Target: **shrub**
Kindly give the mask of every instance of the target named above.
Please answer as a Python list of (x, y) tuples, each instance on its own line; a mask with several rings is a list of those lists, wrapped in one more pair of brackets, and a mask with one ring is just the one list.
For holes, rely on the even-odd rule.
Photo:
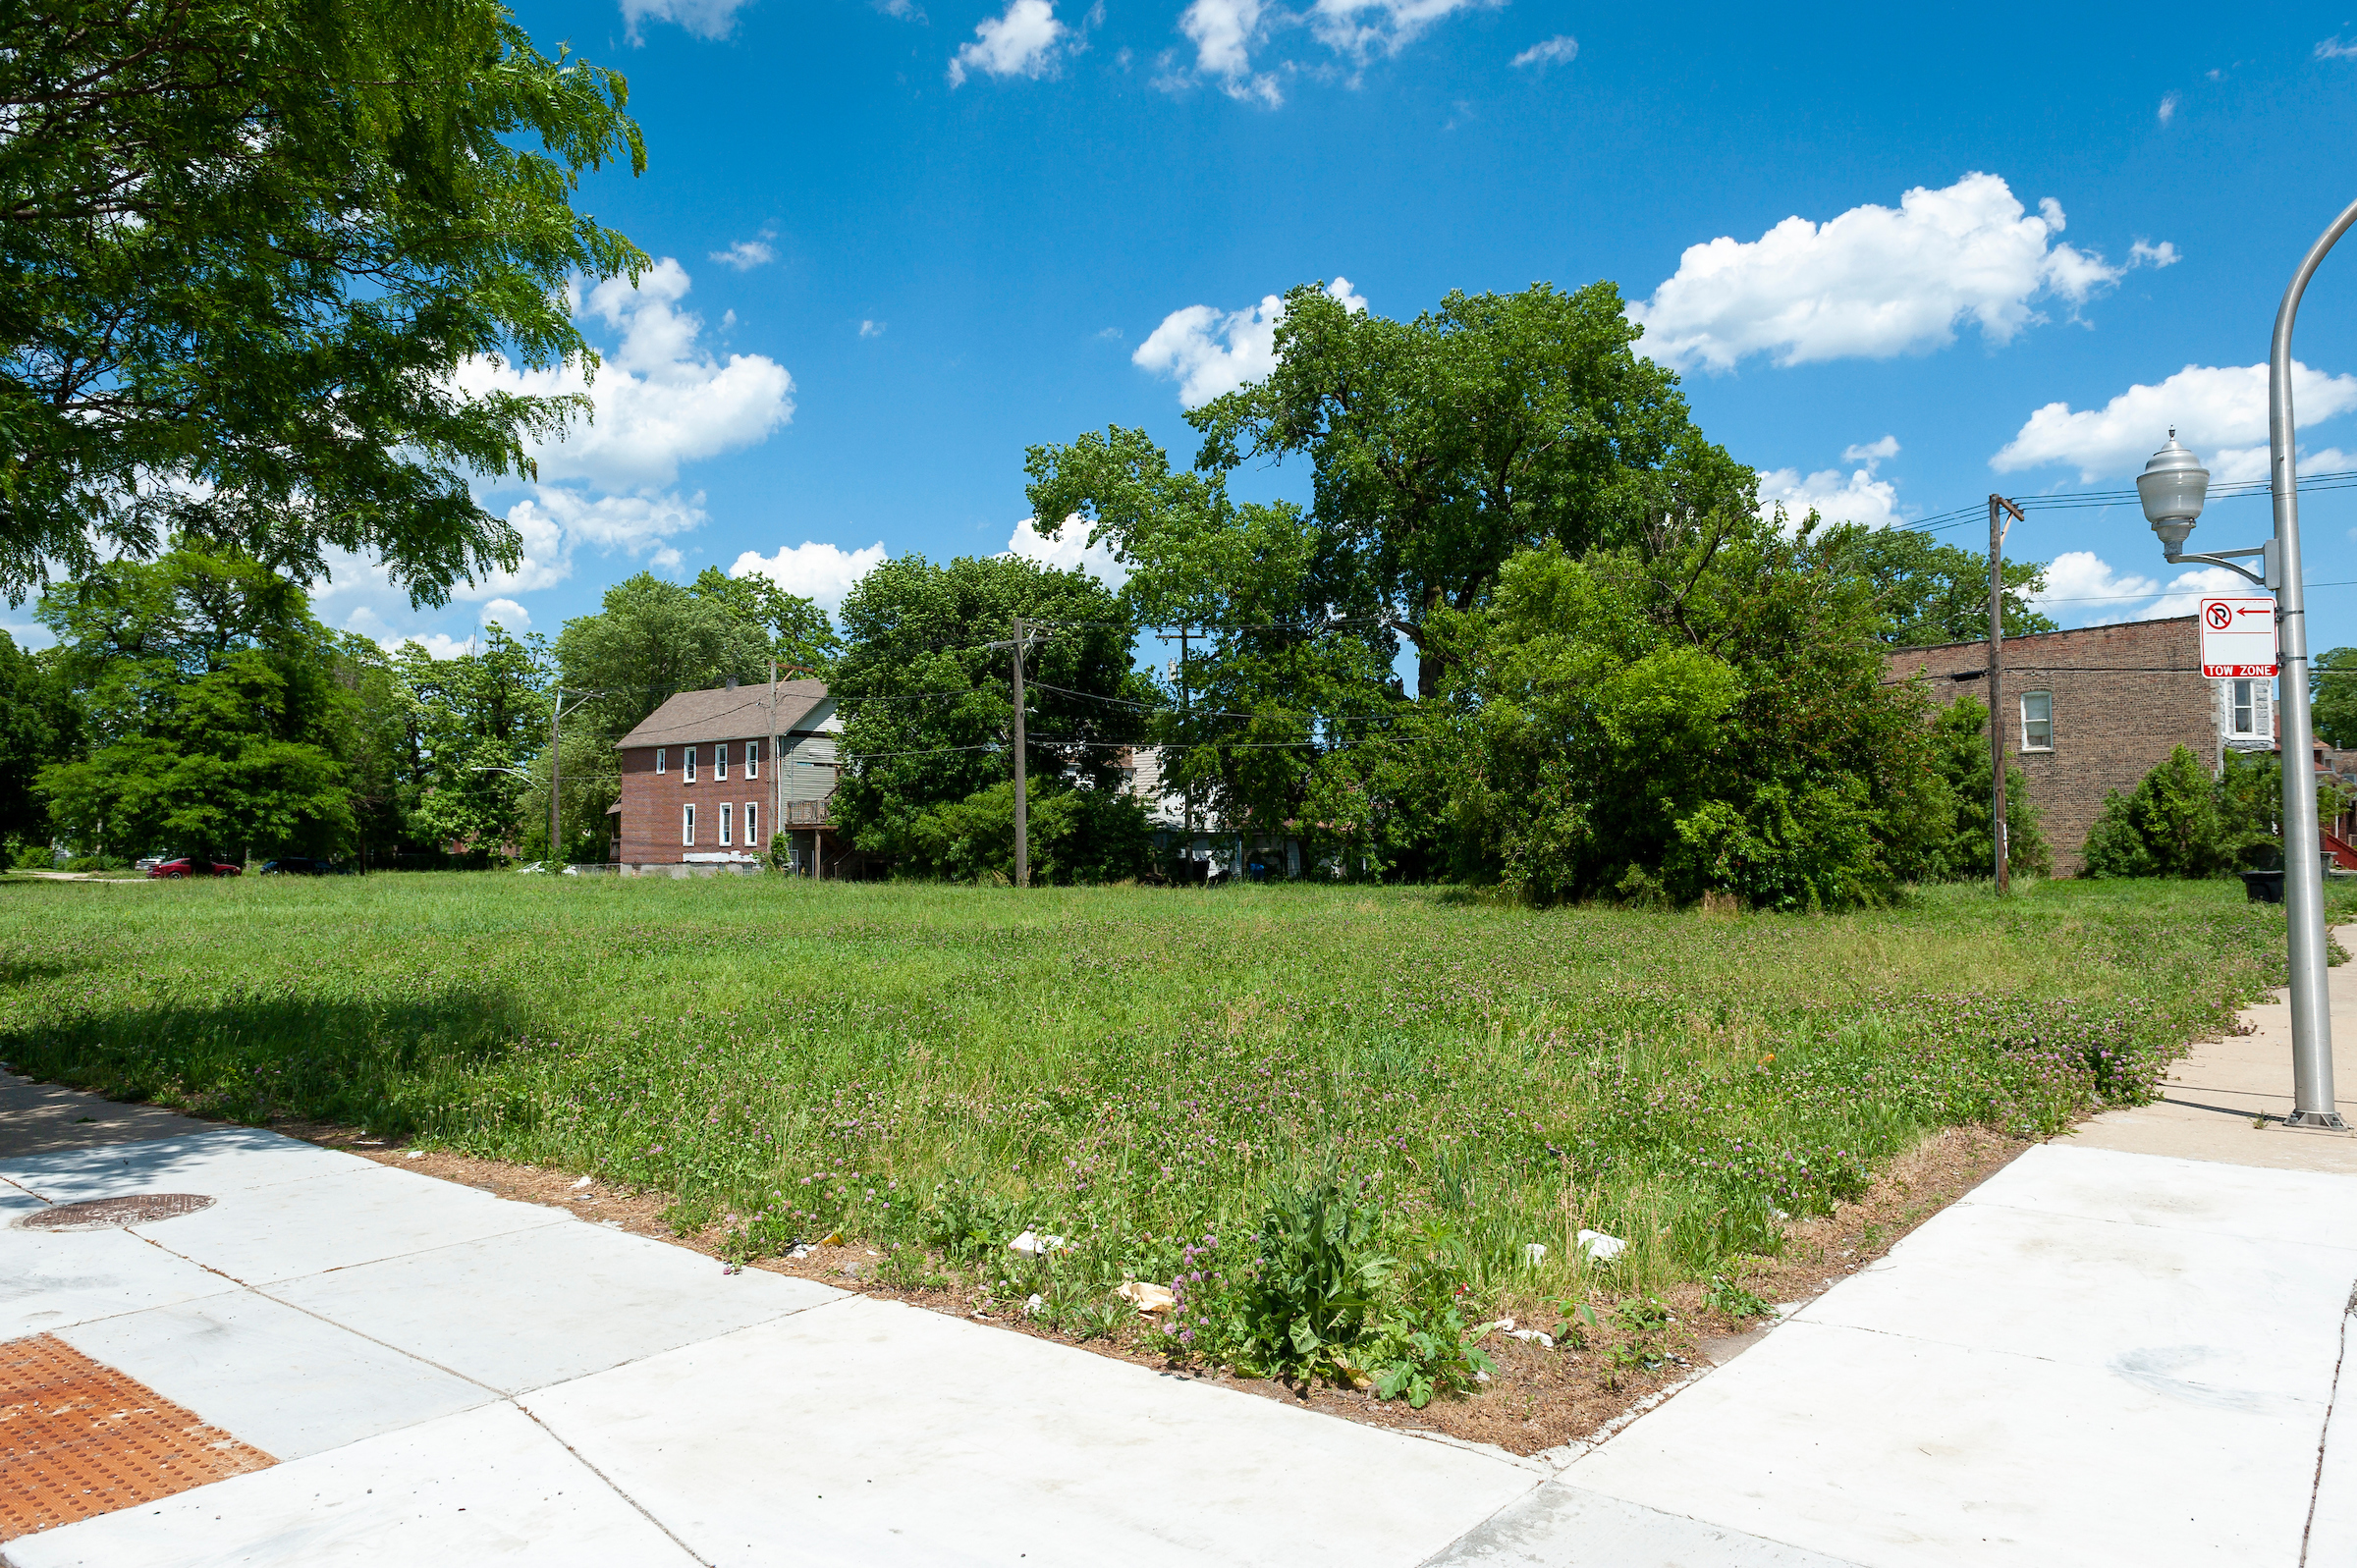
[(2279, 843), (2280, 770), (2276, 760), (2228, 752), (2214, 778), (2190, 749), (2180, 745), (2129, 792), (2110, 791), (2083, 848), (2085, 876), (2201, 878), (2224, 875)]
[[(1153, 867), (1152, 841), (1142, 800), (1112, 789), (1077, 788), (1046, 781), (1032, 782), (1027, 822), (1029, 869), (1035, 884), (1102, 884), (1145, 876)], [(963, 799), (928, 808), (914, 818), (906, 834), (906, 867), (917, 874), (964, 882), (1011, 882), (1014, 870), (1014, 787), (1011, 781), (994, 784)]]

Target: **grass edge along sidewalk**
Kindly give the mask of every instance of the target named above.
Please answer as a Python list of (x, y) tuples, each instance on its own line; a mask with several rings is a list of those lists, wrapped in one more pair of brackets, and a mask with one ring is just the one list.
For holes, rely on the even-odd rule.
[[(129, 909), (69, 886), (10, 887), (0, 898), (0, 977), (11, 994), (0, 1055), (33, 1075), (247, 1121), (301, 1116), (667, 1195), (666, 1222), (744, 1263), (839, 1235), (873, 1246), (879, 1282), (1145, 1355), (1425, 1400), (1499, 1380), (1474, 1331), (1511, 1313), (1622, 1391), (1674, 1376), (1673, 1301), (1705, 1290), (1722, 1316), (1746, 1314), (1792, 1226), (1868, 1194), (1875, 1169), (1944, 1127), (1982, 1126), (2008, 1140), (2054, 1133), (2092, 1108), (2147, 1097), (2165, 1059), (2279, 977), (2280, 913), (2242, 904), (2232, 885), (2042, 885), (2001, 903), (1973, 889), (1937, 889), (1896, 909), (1816, 919), (1509, 909), (1441, 891), (1336, 889), (1033, 892), (412, 877), (322, 884), (192, 885)], [(1112, 1292), (1125, 1278), (1174, 1287), (1178, 1310), (1148, 1321)], [(1610, 1265), (1582, 1256), (1581, 1229), (1628, 1243)]]

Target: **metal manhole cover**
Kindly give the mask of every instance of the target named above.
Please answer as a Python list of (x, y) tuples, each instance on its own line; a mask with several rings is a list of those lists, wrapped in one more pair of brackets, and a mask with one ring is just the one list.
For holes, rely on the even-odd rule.
[(153, 1222), (194, 1213), (213, 1206), (215, 1199), (209, 1196), (179, 1193), (146, 1193), (84, 1201), (61, 1205), (30, 1214), (18, 1221), (19, 1229), (60, 1231), (117, 1228)]

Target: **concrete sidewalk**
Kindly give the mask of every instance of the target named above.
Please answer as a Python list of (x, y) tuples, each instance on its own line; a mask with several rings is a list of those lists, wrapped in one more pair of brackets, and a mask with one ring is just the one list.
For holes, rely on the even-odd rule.
[[(12, 1568), (222, 1564), (1538, 1564), (1603, 1568), (2357, 1562), (2357, 1418), (2332, 1406), (2357, 1268), (2356, 1140), (2250, 1126), (2289, 1073), (2262, 1007), (2253, 1033), (2196, 1051), (2160, 1106), (2110, 1117), (2031, 1153), (1719, 1369), (1593, 1449), (1527, 1462), (1349, 1423), (990, 1327), (755, 1270), (729, 1276), (710, 1259), (525, 1204), (254, 1130), (225, 1128), (1, 1080), (0, 1238), (0, 1352), (84, 1379), (90, 1452), (45, 1505), (27, 1472), (0, 1466), (0, 1515), (58, 1505), (88, 1516), (0, 1542)], [(192, 1193), (210, 1206), (121, 1229), (27, 1230), (20, 1223), (69, 1203), (129, 1193)], [(121, 1506), (154, 1487), (109, 1444), (142, 1424), (222, 1480)], [(2357, 1084), (2357, 968), (2332, 977), (2344, 1084)]]

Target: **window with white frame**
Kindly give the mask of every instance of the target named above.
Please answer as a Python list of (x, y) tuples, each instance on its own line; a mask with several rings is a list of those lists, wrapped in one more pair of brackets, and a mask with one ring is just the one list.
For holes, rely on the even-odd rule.
[(2052, 692), (2027, 692), (2021, 696), (2022, 737), (2021, 744), (2023, 751), (2051, 751), (2054, 746)]
[(683, 846), (692, 846), (695, 841), (695, 832), (694, 807), (690, 804), (683, 806)]
[(726, 742), (715, 745), (715, 763), (714, 774), (716, 781), (725, 782), (728, 777), (730, 746)]
[(684, 749), (684, 781), (688, 784), (696, 783), (697, 763), (697, 748), (690, 746)]
[(2227, 735), (2230, 740), (2247, 743), (2272, 743), (2274, 732), (2273, 697), (2272, 682), (2265, 679), (2235, 679), (2222, 682)]
[(748, 740), (745, 744), (744, 759), (744, 775), (747, 780), (758, 779), (761, 742)]
[(655, 773), (659, 776), (666, 774), (667, 770), (667, 757), (666, 748), (657, 747), (655, 751)]
[(760, 841), (758, 835), (758, 808), (756, 803), (748, 801), (743, 804), (743, 819), (744, 842), (749, 847), (757, 847)]
[(718, 841), (721, 846), (726, 847), (733, 845), (733, 809), (731, 803), (724, 802), (719, 805), (719, 833)]

